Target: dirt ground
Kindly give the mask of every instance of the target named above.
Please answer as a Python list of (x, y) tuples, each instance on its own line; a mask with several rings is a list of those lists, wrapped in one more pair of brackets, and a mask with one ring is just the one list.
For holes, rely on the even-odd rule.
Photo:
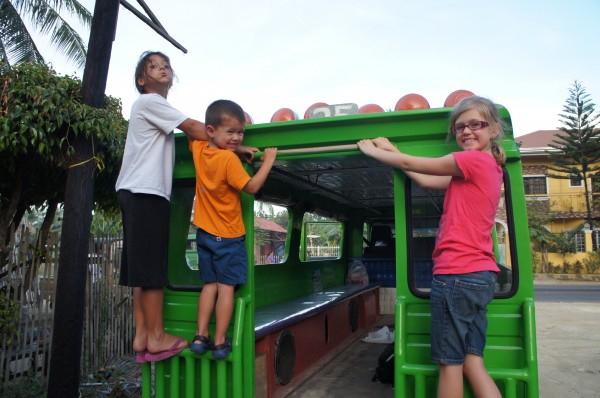
[[(540, 398), (600, 398), (600, 303), (564, 303), (536, 302), (536, 313)], [(288, 398), (363, 398), (367, 397), (394, 398), (394, 392), (390, 386), (371, 382), (371, 378), (383, 345), (355, 342), (351, 349), (346, 349), (314, 376), (289, 395)], [(385, 315), (373, 330), (377, 330), (383, 325), (391, 322)]]
[(589, 303), (561, 303), (537, 302), (536, 307), (536, 315), (538, 354), (540, 394), (540, 398), (596, 398), (600, 396), (600, 305)]
[[(600, 398), (600, 303), (572, 303), (536, 302), (536, 313), (540, 398)], [(385, 345), (363, 343), (357, 340), (350, 348), (343, 351), (327, 364), (314, 376), (291, 393), (287, 398), (354, 398), (376, 397), (381, 398), (394, 398), (394, 390), (389, 386), (371, 381), (379, 354)], [(108, 381), (112, 387), (106, 391), (106, 383), (82, 383), (82, 397), (140, 397), (140, 370), (131, 357), (117, 364), (115, 373)], [(378, 330), (382, 325), (393, 323), (393, 317), (387, 315), (381, 318), (374, 330)]]

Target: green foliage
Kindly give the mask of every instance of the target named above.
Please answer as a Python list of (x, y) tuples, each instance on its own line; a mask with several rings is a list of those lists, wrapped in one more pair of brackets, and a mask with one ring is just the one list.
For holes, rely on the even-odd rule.
[(94, 212), (91, 227), (91, 233), (96, 236), (122, 236), (122, 218), (119, 209), (115, 209), (113, 210), (99, 210)]
[(17, 301), (11, 300), (8, 289), (4, 288), (0, 290), (0, 341), (6, 338), (7, 345), (10, 345), (17, 336), (17, 326), (19, 322), (20, 314), (20, 305)]
[(600, 269), (600, 253), (596, 251), (592, 253), (589, 253), (587, 257), (582, 261), (583, 265), (587, 271), (587, 273), (592, 274), (598, 272)]
[[(24, 63), (15, 67), (5, 68), (0, 75), (0, 86), (2, 90), (0, 100), (0, 156), (3, 161), (3, 171), (0, 175), (0, 214), (18, 214), (18, 209), (27, 209), (33, 206), (42, 206), (52, 200), (62, 202), (68, 170), (74, 150), (71, 143), (77, 135), (84, 134), (88, 137), (95, 136), (97, 143), (94, 148), (94, 158), (86, 160), (95, 162), (98, 167), (95, 184), (95, 200), (98, 208), (118, 208), (114, 187), (123, 151), (128, 122), (121, 115), (121, 100), (106, 96), (103, 108), (95, 108), (82, 103), (81, 81), (75, 77), (59, 76), (47, 65)], [(10, 223), (20, 221), (2, 217), (4, 224), (0, 225), (0, 233), (8, 230)]]
[[(0, 76), (0, 81), (3, 88), (0, 109), (0, 124), (2, 131), (0, 138), (0, 152), (15, 159), (27, 155), (33, 155), (52, 165), (65, 165), (69, 155), (73, 155), (73, 149), (70, 145), (71, 134), (77, 135), (83, 132), (87, 136), (95, 135), (101, 143), (101, 147), (96, 149), (99, 159), (103, 161), (107, 154), (117, 151), (118, 156), (122, 151), (122, 138), (119, 133), (125, 132), (126, 123), (121, 114), (121, 103), (118, 99), (107, 97), (103, 108), (95, 108), (82, 104), (81, 82), (77, 77), (59, 76), (47, 65), (24, 64), (9, 69)], [(112, 168), (112, 164), (107, 165)]]
[(529, 200), (526, 203), (530, 237), (531, 240), (540, 247), (550, 242), (551, 234), (546, 226), (552, 221), (552, 214), (550, 208), (551, 207), (549, 201)]
[(552, 163), (548, 168), (557, 173), (549, 174), (551, 178), (568, 179), (572, 176), (581, 176), (584, 185), (587, 210), (587, 220), (592, 226), (591, 205), (589, 195), (589, 185), (588, 178), (600, 170), (600, 130), (596, 128), (599, 116), (595, 110), (595, 105), (591, 100), (585, 89), (579, 82), (575, 81), (570, 91), (570, 95), (563, 108), (563, 113), (559, 115), (564, 126), (558, 129), (562, 131), (557, 134), (552, 142), (547, 144), (555, 150), (547, 152)]
[(551, 235), (550, 248), (552, 252), (560, 253), (564, 256), (569, 253), (575, 253), (575, 243), (574, 236), (569, 233), (564, 232)]
[(43, 385), (43, 381), (41, 377), (32, 377), (28, 376), (26, 377), (21, 377), (11, 381), (2, 387), (0, 391), (3, 398), (41, 398), (46, 396)]

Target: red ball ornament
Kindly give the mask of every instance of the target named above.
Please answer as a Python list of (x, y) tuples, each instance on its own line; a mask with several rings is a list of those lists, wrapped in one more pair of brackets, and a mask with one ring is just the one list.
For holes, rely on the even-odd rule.
[(444, 107), (454, 107), (461, 100), (468, 97), (475, 95), (474, 93), (468, 90), (457, 90), (453, 92), (446, 98), (446, 99), (444, 103)]
[(274, 113), (271, 119), (271, 122), (287, 121), (294, 120), (298, 120), (298, 116), (294, 111), (289, 108), (281, 108)]
[(311, 113), (313, 109), (323, 106), (328, 106), (328, 104), (323, 102), (318, 102), (313, 104), (307, 108), (304, 114), (304, 119), (309, 119), (310, 117), (310, 113)]
[(418, 94), (412, 93), (404, 96), (399, 99), (396, 104), (394, 109), (395, 111), (402, 110), (429, 109), (430, 107), (429, 102), (422, 96)]
[(245, 118), (245, 124), (247, 125), (251, 125), (253, 124), (253, 120), (251, 116), (246, 112), (244, 112)]
[(385, 110), (380, 106), (376, 104), (367, 104), (362, 106), (358, 109), (358, 113), (361, 114), (372, 113), (385, 112)]

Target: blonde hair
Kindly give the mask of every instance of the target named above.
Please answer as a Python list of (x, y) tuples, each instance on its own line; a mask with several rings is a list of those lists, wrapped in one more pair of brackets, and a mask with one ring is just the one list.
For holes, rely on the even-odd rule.
[(474, 110), (478, 112), (493, 129), (497, 132), (496, 136), (492, 138), (491, 148), (493, 156), (498, 164), (503, 165), (506, 160), (506, 155), (504, 150), (498, 143), (504, 136), (504, 130), (506, 126), (500, 116), (496, 105), (490, 100), (486, 98), (478, 96), (471, 96), (461, 100), (454, 108), (450, 116), (450, 126), (448, 134), (448, 140), (454, 138), (455, 134), (452, 127), (454, 126), (458, 118), (464, 113), (470, 110)]

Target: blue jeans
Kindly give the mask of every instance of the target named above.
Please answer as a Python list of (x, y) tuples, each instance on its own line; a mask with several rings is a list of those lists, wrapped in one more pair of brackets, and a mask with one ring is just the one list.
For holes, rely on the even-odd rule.
[(431, 357), (433, 362), (445, 365), (458, 365), (463, 364), (467, 352), (482, 357), (486, 340), (487, 318), (487, 305), (493, 298), (497, 276), (495, 272), (485, 271), (475, 273), (452, 275), (434, 275), (432, 282), (431, 295)]

